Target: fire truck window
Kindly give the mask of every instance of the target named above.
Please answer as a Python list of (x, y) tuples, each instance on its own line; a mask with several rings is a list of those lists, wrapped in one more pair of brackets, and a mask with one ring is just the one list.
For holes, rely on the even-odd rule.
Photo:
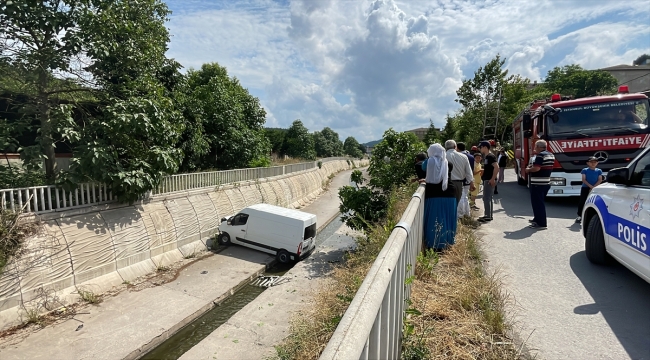
[(631, 185), (643, 186), (650, 187), (650, 152), (648, 152), (638, 161), (634, 168), (634, 171), (631, 178)]
[(645, 123), (647, 121), (648, 115), (648, 110), (644, 103), (640, 103), (635, 106), (635, 111), (634, 111), (636, 115), (641, 121)]
[[(543, 134), (544, 132), (544, 122), (540, 116), (538, 119), (537, 117), (537, 133), (539, 134)], [(547, 118), (547, 121), (551, 121), (549, 116), (549, 118)]]

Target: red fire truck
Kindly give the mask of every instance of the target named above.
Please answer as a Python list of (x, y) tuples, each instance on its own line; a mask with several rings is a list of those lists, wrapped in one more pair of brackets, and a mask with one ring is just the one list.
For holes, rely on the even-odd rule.
[(547, 140), (548, 151), (554, 153), (555, 163), (551, 178), (551, 189), (547, 196), (555, 197), (579, 196), (582, 183), (580, 171), (587, 166), (586, 162), (589, 157), (594, 156), (599, 159), (599, 167), (605, 173), (614, 168), (624, 166), (639, 154), (650, 142), (649, 114), (650, 108), (648, 97), (642, 94), (629, 94), (628, 86), (619, 86), (618, 95), (610, 96), (598, 96), (574, 99), (553, 93), (551, 99), (535, 100), (515, 118), (513, 125), (515, 168), (520, 186), (529, 184), (528, 174), (523, 171), (532, 159), (535, 142), (540, 139)]

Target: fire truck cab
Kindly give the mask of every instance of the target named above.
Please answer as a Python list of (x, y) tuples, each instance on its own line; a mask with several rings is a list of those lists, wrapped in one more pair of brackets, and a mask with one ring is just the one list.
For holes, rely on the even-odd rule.
[(599, 159), (599, 167), (605, 175), (610, 169), (625, 166), (650, 144), (649, 114), (650, 108), (648, 97), (642, 94), (629, 94), (628, 86), (620, 86), (617, 96), (598, 96), (575, 99), (555, 94), (549, 99), (535, 100), (513, 120), (513, 140), (515, 156), (515, 168), (520, 186), (529, 184), (528, 174), (523, 171), (534, 155), (533, 151), (535, 142), (540, 139), (547, 140), (547, 150), (555, 155), (555, 163), (551, 178), (551, 187), (548, 197), (560, 197), (579, 196), (582, 183), (581, 169), (587, 167), (586, 162), (589, 157), (594, 156)]

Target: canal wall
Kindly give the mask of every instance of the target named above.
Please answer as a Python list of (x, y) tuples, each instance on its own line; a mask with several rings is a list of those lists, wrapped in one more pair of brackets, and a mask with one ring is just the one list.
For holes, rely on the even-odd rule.
[[(207, 188), (153, 196), (146, 200), (132, 205), (110, 204), (41, 215), (35, 218), (42, 224), (40, 233), (26, 240), (23, 253), (18, 259), (9, 263), (0, 277), (0, 331), (27, 319), (28, 311), (44, 312), (79, 300), (81, 291), (99, 294), (187, 257), (195, 256), (209, 248), (221, 217), (233, 214), (247, 206), (263, 202), (293, 208), (301, 208), (320, 195), (330, 175), (352, 168), (355, 164), (342, 160), (323, 163), (321, 168), (281, 176), (225, 185), (215, 188)], [(357, 166), (367, 166), (368, 160), (356, 161)]]

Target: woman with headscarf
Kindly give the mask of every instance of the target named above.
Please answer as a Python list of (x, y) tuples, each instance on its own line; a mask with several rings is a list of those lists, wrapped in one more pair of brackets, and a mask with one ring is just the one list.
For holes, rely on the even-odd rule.
[(450, 180), (450, 175), (453, 165), (447, 162), (445, 150), (440, 144), (434, 144), (429, 147), (428, 152), (429, 158), (423, 162), (422, 166), (426, 171), (425, 205), (424, 218), (424, 232), (425, 246), (427, 249), (432, 248), (436, 250), (441, 250), (455, 243), (455, 237), (457, 226), (456, 199), (454, 186)]

